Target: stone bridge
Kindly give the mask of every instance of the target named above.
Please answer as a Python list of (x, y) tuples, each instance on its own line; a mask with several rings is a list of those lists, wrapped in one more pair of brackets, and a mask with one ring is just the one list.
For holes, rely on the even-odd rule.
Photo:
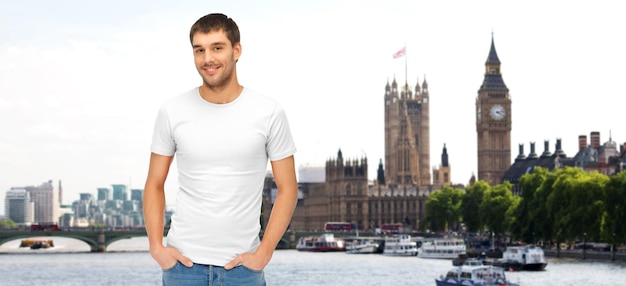
[[(147, 236), (145, 229), (141, 229), (123, 230), (89, 229), (64, 229), (56, 231), (51, 230), (42, 231), (20, 230), (0, 230), (0, 245), (13, 240), (40, 237), (64, 237), (76, 239), (84, 242), (90, 246), (91, 252), (106, 252), (107, 247), (112, 243), (124, 239), (129, 239), (135, 237), (142, 237)], [(287, 232), (280, 241), (278, 247), (282, 249), (295, 248), (295, 243), (299, 237), (306, 233), (302, 233)], [(165, 228), (164, 234), (166, 235), (169, 228)], [(315, 232), (305, 234), (310, 235)], [(262, 238), (263, 233), (260, 234)]]
[[(106, 248), (112, 243), (119, 240), (137, 237), (147, 236), (145, 229), (123, 230), (90, 229), (81, 229), (73, 230), (45, 231), (17, 230), (6, 230), (0, 231), (0, 245), (12, 240), (36, 237), (64, 237), (76, 239), (85, 242), (90, 246), (91, 252), (106, 252)], [(168, 232), (166, 228), (165, 233)]]

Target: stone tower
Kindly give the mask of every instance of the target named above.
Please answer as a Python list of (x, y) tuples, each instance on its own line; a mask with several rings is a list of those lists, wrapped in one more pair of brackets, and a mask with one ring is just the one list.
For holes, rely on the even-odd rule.
[(387, 185), (397, 189), (412, 188), (422, 189), (427, 187), (431, 184), (430, 167), (430, 135), (429, 112), (429, 94), (426, 79), (420, 86), (419, 81), (412, 91), (407, 82), (399, 89), (395, 78), (390, 86), (389, 81), (385, 88), (384, 104), (385, 146), (385, 176)]
[(483, 82), (478, 91), (478, 95), (476, 99), (476, 114), (478, 178), (492, 185), (500, 184), (504, 174), (511, 164), (511, 139), (512, 115), (511, 100), (509, 94), (509, 90), (503, 80), (500, 67), (501, 63), (496, 52), (493, 36), (489, 53), (485, 66), (485, 73)]

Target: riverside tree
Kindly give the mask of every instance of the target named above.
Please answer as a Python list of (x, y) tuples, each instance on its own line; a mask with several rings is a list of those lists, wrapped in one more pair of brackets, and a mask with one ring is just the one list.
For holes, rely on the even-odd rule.
[(483, 200), (484, 195), (490, 188), (489, 184), (484, 181), (480, 180), (474, 184), (466, 188), (465, 193), (462, 197), (461, 212), (462, 219), (468, 232), (478, 232), (484, 230), (485, 224), (481, 221), (480, 214), (480, 206)]
[(514, 211), (520, 201), (520, 197), (516, 196), (513, 196), (511, 190), (512, 186), (507, 180), (503, 183), (495, 186), (487, 190), (484, 195), (483, 200), (480, 206), (480, 219), (489, 229), (492, 232), (499, 235), (508, 231), (510, 226), (514, 220)]
[(456, 224), (460, 221), (460, 209), (463, 192), (462, 190), (453, 188), (449, 186), (447, 186), (442, 189), (434, 192), (426, 199), (425, 208), (426, 206), (426, 215), (421, 225), (421, 229), (429, 228), (433, 231), (444, 231)]

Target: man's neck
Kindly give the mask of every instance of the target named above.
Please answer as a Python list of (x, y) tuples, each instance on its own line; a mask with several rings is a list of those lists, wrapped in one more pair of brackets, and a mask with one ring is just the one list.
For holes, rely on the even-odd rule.
[(218, 104), (224, 104), (229, 103), (233, 101), (241, 94), (243, 90), (243, 86), (236, 84), (231, 85), (227, 87), (221, 88), (210, 88), (204, 84), (199, 87), (199, 92), (202, 98), (207, 101), (211, 103)]

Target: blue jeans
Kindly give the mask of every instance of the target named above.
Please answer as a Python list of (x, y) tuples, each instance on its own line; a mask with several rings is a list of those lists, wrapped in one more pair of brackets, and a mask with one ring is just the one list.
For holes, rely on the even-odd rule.
[(178, 261), (172, 268), (163, 270), (163, 286), (193, 286), (197, 285), (208, 286), (240, 286), (244, 285), (255, 286), (265, 286), (266, 284), (263, 271), (252, 270), (242, 265), (237, 266), (230, 270), (226, 270), (222, 267), (210, 265), (196, 264), (194, 263), (192, 267), (186, 267)]

